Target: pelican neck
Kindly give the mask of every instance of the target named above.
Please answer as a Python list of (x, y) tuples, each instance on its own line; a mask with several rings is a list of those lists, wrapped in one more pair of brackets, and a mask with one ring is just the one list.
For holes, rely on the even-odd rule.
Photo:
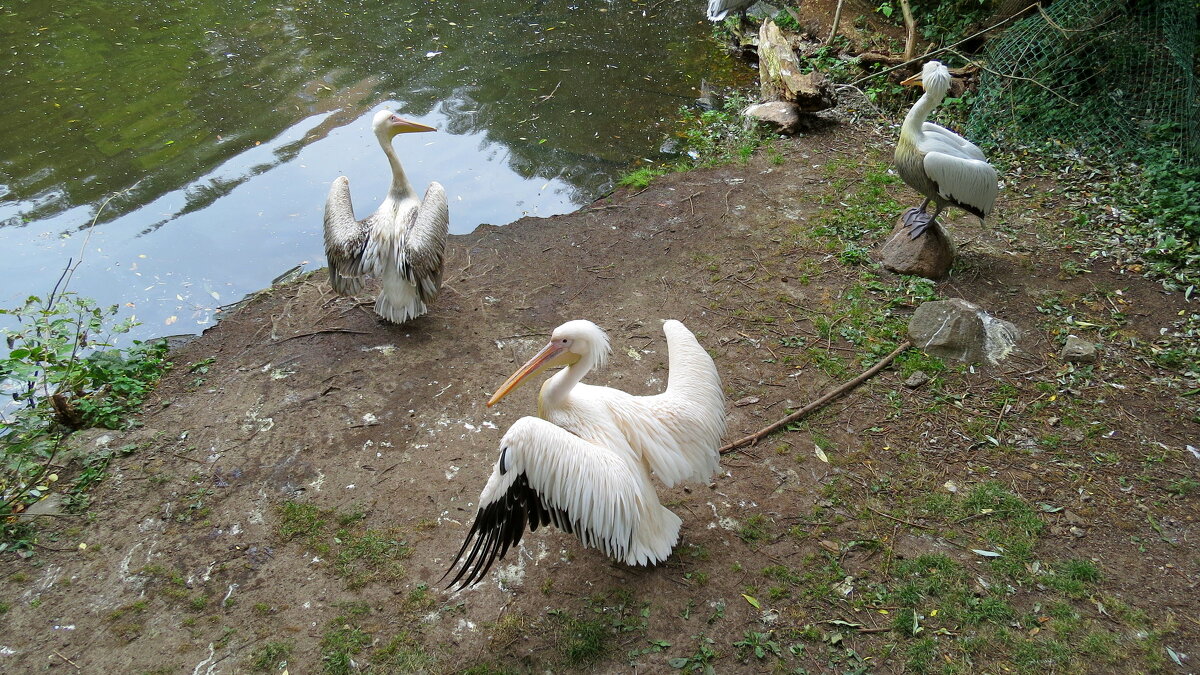
[(398, 201), (407, 198), (415, 198), (415, 191), (408, 179), (394, 149), (392, 139), (381, 133), (377, 137), (390, 165), (392, 173), (392, 181), (388, 194)]

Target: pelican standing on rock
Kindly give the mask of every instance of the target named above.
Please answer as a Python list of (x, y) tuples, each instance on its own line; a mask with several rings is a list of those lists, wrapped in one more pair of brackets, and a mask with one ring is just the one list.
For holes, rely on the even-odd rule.
[(707, 18), (711, 21), (718, 22), (724, 20), (730, 12), (737, 12), (742, 20), (746, 21), (746, 11), (758, 0), (709, 0), (707, 7)]
[(591, 321), (574, 320), (555, 328), (547, 345), (503, 383), (486, 405), (492, 406), (529, 377), (555, 366), (566, 366), (543, 383), (538, 398), (538, 417), (526, 416), (516, 421), (502, 437), (500, 456), (479, 500), (475, 520), (449, 571), (453, 571), (469, 547), (470, 551), (451, 584), (470, 585), (482, 579), (494, 562), (519, 543), (526, 529), (552, 524), (628, 565), (651, 565), (667, 559), (678, 539), (681, 519), (660, 504), (650, 477), (652, 470), (668, 488), (682, 481), (707, 482), (719, 466), (718, 446), (725, 429), (724, 397), (714, 361), (682, 322), (668, 319), (663, 325), (668, 351), (669, 374), (665, 393), (636, 397), (620, 390), (580, 383), (588, 372), (603, 365), (610, 352), (607, 335)]
[[(926, 197), (921, 206), (909, 209), (903, 216), (903, 221), (911, 230), (910, 238), (916, 239), (929, 227), (936, 224), (936, 217), (948, 206), (955, 206), (983, 219), (991, 212), (998, 190), (997, 174), (978, 147), (952, 131), (926, 120), (947, 94), (951, 81), (949, 70), (938, 61), (928, 61), (921, 72), (900, 82), (908, 86), (922, 85), (924, 93), (905, 118), (893, 159), (900, 177), (911, 187)], [(924, 211), (931, 200), (936, 204), (932, 215)]]
[(438, 293), (441, 281), (444, 246), (448, 228), (448, 211), (444, 188), (432, 181), (420, 202), (392, 147), (392, 140), (397, 134), (434, 131), (433, 127), (403, 119), (391, 111), (382, 110), (373, 117), (372, 128), (392, 168), (391, 188), (375, 213), (360, 221), (355, 221), (347, 176), (341, 176), (334, 180), (325, 204), (324, 233), (331, 285), (338, 294), (353, 295), (362, 291), (364, 275), (379, 278), (381, 288), (375, 304), (375, 312), (391, 323), (401, 323), (426, 313), (428, 304)]

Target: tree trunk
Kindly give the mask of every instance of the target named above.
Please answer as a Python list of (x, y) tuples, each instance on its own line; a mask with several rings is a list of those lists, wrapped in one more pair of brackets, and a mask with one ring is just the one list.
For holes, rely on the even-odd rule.
[(915, 51), (915, 42), (916, 28), (915, 21), (912, 14), (909, 0), (899, 0), (901, 6), (906, 32), (906, 40), (904, 54), (904, 60), (907, 61), (913, 58)]
[(761, 96), (763, 101), (783, 101), (796, 103), (801, 111), (814, 112), (832, 107), (837, 100), (828, 78), (818, 72), (802, 74), (794, 51), (776, 24), (768, 18), (760, 28), (758, 53), (760, 70)]

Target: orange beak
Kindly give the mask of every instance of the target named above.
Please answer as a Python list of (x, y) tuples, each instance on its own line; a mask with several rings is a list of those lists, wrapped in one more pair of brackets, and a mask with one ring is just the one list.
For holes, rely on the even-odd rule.
[(391, 128), (394, 133), (427, 132), (436, 131), (436, 128), (402, 118), (397, 115), (393, 114), (390, 121)]
[(487, 408), (494, 405), (514, 389), (523, 381), (530, 376), (552, 367), (571, 365), (579, 360), (579, 355), (566, 351), (564, 347), (559, 346), (551, 342), (509, 377), (496, 391), (486, 404)]
[(901, 81), (900, 84), (903, 86), (920, 86), (923, 84), (922, 77), (922, 73), (919, 72)]

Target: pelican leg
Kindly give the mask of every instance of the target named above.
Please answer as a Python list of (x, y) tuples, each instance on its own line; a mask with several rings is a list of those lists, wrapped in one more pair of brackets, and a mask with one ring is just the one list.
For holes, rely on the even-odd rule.
[(938, 207), (932, 215), (922, 212), (913, 217), (910, 235), (910, 239), (915, 239), (922, 235), (929, 227), (937, 225), (936, 218), (944, 208), (939, 203)]

